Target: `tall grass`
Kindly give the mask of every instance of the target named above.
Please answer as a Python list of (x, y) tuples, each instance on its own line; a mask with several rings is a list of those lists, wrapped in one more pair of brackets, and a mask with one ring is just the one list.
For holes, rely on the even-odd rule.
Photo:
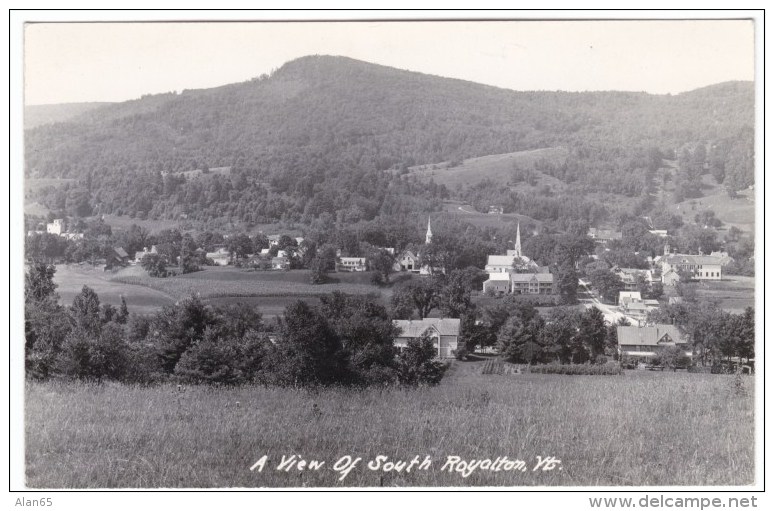
[[(455, 363), (440, 387), (410, 389), (325, 389), (317, 391), (257, 387), (227, 388), (195, 387), (179, 390), (174, 386), (143, 388), (113, 384), (95, 385), (55, 382), (26, 384), (26, 456), (28, 485), (33, 488), (371, 486), (692, 485), (740, 485), (753, 483), (754, 431), (752, 388), (741, 393), (732, 376), (691, 374), (629, 372), (616, 378), (530, 374), (522, 375), (481, 375), (482, 363)], [(528, 472), (474, 472), (468, 477), (440, 471), (447, 455), (470, 459), (495, 458), (502, 455), (527, 461)], [(432, 458), (432, 469), (408, 474), (370, 471), (363, 464), (379, 455), (406, 460), (427, 455)], [(283, 455), (326, 461), (323, 470), (286, 473), (274, 470)], [(342, 482), (330, 466), (344, 454), (364, 459)], [(561, 469), (531, 472), (537, 456), (553, 456), (561, 460)], [(265, 454), (270, 458), (262, 473), (248, 469)], [(743, 387), (751, 386), (752, 380), (744, 377)]]

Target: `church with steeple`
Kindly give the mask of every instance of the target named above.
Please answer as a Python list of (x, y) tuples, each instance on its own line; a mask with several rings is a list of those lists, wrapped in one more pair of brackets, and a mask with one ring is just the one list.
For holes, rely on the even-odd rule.
[(511, 293), (530, 294), (553, 294), (553, 276), (549, 271), (548, 267), (542, 267), (522, 253), (520, 230), (520, 224), (517, 224), (516, 238), (513, 249), (508, 249), (505, 255), (489, 255), (485, 269), (489, 274), (489, 278), (482, 287), (485, 292), (489, 290), (499, 294)]
[(432, 242), (433, 232), (432, 234), (431, 226), (430, 217), (428, 217), (428, 222), (426, 234), (425, 244), (431, 244)]

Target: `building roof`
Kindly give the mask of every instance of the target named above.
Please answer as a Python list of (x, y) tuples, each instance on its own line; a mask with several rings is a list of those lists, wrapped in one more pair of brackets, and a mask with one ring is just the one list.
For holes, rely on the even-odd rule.
[(366, 259), (365, 257), (340, 257), (341, 261), (347, 261), (354, 262), (365, 263)]
[(490, 273), (489, 276), (488, 281), (509, 281), (510, 277), (509, 273), (500, 273), (494, 272), (496, 273)]
[(272, 263), (287, 262), (289, 262), (288, 261), (287, 257), (275, 257), (273, 258), (272, 259)]
[(722, 259), (717, 256), (696, 255), (678, 254), (674, 254), (666, 257), (666, 262), (671, 265), (678, 264), (708, 265), (721, 265)]
[(487, 266), (512, 266), (515, 259), (515, 256), (503, 255), (489, 255), (487, 261)]
[[(618, 345), (643, 345), (647, 346), (670, 345), (677, 343), (687, 343), (685, 337), (675, 325), (658, 324), (656, 325), (643, 327), (631, 326), (618, 326), (617, 331)], [(663, 338), (667, 335), (669, 340)]]
[(620, 291), (619, 294), (619, 301), (626, 299), (629, 300), (642, 300), (641, 293), (638, 291)]
[(611, 239), (609, 240), (618, 239), (622, 239), (622, 233), (614, 230), (605, 229), (589, 228), (588, 235), (593, 238), (602, 239)]
[(124, 258), (128, 257), (128, 255), (126, 251), (121, 247), (118, 247), (114, 248), (114, 250), (117, 255), (122, 258)]
[(459, 335), (460, 327), (460, 319), (456, 318), (426, 318), (422, 320), (394, 320), (392, 324), (401, 329), (401, 333), (398, 337), (419, 338), (428, 328), (433, 327), (437, 329), (440, 335), (444, 336)]
[(510, 274), (512, 282), (527, 282), (534, 281), (547, 283), (548, 282), (553, 283), (553, 274), (541, 273), (512, 273)]

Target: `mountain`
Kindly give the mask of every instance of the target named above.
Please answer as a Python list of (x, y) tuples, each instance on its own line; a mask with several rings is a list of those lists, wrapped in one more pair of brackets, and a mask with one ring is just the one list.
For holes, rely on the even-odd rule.
[(24, 107), (24, 125), (25, 129), (31, 129), (43, 125), (70, 121), (77, 118), (82, 114), (102, 106), (108, 105), (110, 103), (91, 102), (89, 103), (74, 103), (43, 105), (29, 105)]
[[(748, 137), (754, 124), (754, 86), (745, 82), (721, 84), (674, 96), (624, 92), (520, 92), (376, 65), (342, 57), (310, 56), (291, 61), (269, 76), (217, 88), (146, 96), (141, 99), (92, 108), (57, 124), (42, 125), (26, 130), (26, 175), (33, 178), (74, 178), (81, 184), (65, 192), (48, 190), (50, 208), (68, 209), (68, 201), (101, 212), (171, 218), (184, 214), (205, 220), (229, 214), (247, 223), (280, 218), (308, 220), (326, 212), (365, 220), (417, 206), (406, 197), (417, 198), (422, 203), (448, 195), (449, 191), (427, 183), (398, 182), (387, 169), (403, 170), (409, 166), (551, 147), (565, 147), (571, 156), (561, 169), (539, 169), (567, 182), (615, 182), (615, 188), (641, 193), (645, 177), (632, 178), (633, 171), (647, 167), (648, 150), (671, 155), (687, 146), (723, 141), (731, 146)], [(189, 170), (229, 167), (230, 176), (198, 174), (196, 179), (185, 178)]]

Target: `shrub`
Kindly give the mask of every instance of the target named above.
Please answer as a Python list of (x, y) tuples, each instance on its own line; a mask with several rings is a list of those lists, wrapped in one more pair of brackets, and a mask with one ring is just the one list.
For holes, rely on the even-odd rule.
[(433, 385), (439, 383), (443, 377), (448, 365), (436, 360), (435, 361), (436, 352), (434, 344), (428, 336), (423, 336), (422, 338), (409, 340), (406, 347), (401, 353), (398, 359), (398, 378), (401, 383), (410, 385), (425, 384)]
[(458, 360), (467, 360), (469, 353), (469, 352), (466, 347), (463, 346), (453, 351), (454, 356)]
[(620, 364), (612, 362), (608, 362), (602, 365), (576, 364), (558, 364), (536, 365), (530, 366), (530, 372), (541, 374), (587, 375), (618, 375), (622, 374), (622, 368)]

